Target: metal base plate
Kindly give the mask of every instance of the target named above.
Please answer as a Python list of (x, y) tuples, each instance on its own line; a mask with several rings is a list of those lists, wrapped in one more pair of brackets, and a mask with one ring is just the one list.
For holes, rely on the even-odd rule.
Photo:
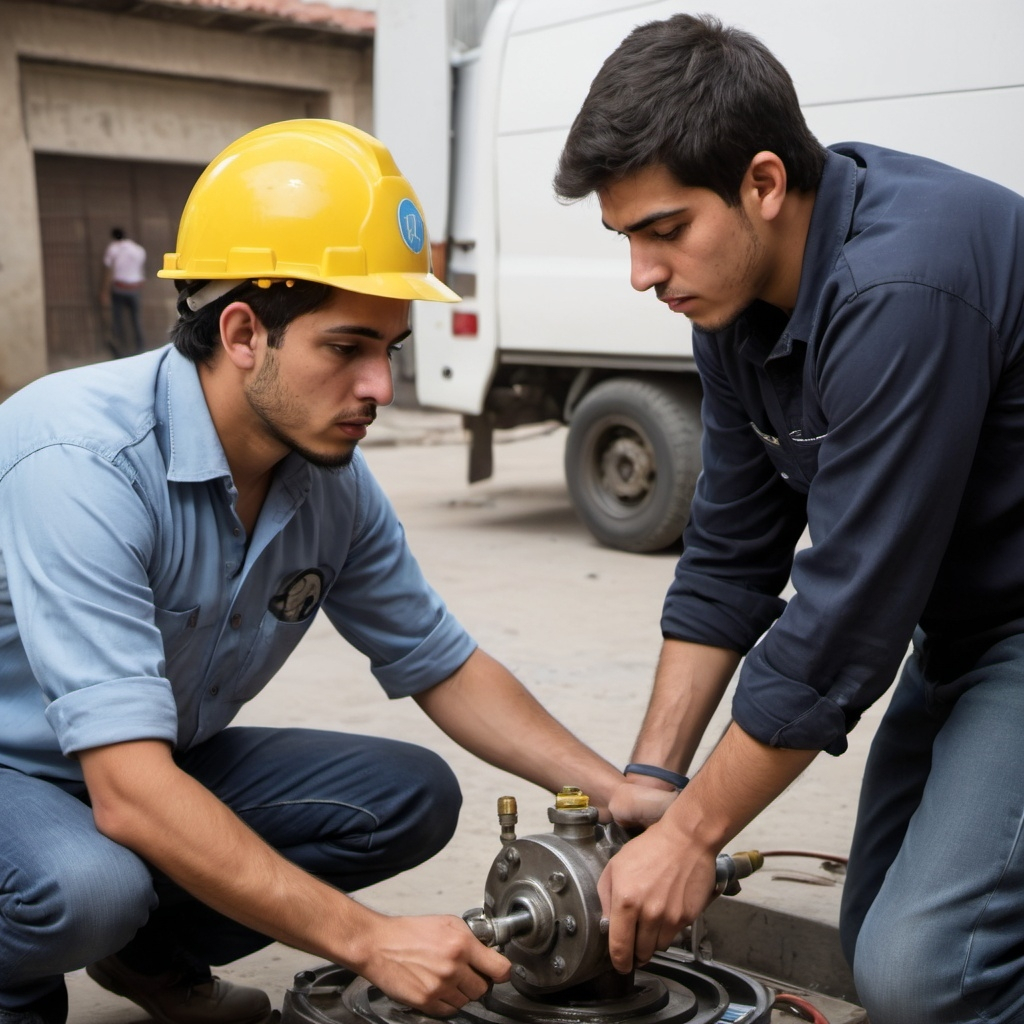
[[(672, 950), (658, 955), (641, 971), (637, 971), (633, 991), (620, 999), (559, 1002), (556, 994), (539, 1000), (522, 995), (509, 984), (498, 985), (481, 1001), (470, 1004), (449, 1020), (457, 1024), (621, 1024), (626, 1021), (637, 1024), (713, 1024), (731, 1022), (742, 1024), (769, 1024), (773, 993), (759, 982), (719, 963), (699, 961)], [(281, 1024), (427, 1024), (435, 1019), (395, 1003), (367, 981), (347, 969), (329, 965), (313, 971), (300, 971), (284, 1000)]]

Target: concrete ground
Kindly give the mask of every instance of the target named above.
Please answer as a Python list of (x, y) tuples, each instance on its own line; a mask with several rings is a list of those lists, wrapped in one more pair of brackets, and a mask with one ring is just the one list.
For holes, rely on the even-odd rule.
[[(561, 429), (521, 428), (496, 450), (494, 478), (471, 487), (465, 483), (467, 452), (457, 416), (394, 407), (383, 411), (364, 446), (368, 460), (395, 504), (426, 575), (483, 647), (511, 668), (555, 715), (614, 763), (625, 764), (644, 711), (660, 642), (659, 619), (662, 599), (675, 567), (673, 554), (635, 555), (601, 548), (576, 519), (569, 502), (561, 468), (564, 433)], [(518, 797), (521, 835), (548, 831), (548, 793), (477, 761), (440, 734), (410, 699), (390, 703), (378, 689), (364, 661), (320, 619), (270, 686), (241, 712), (238, 723), (312, 726), (386, 735), (422, 743), (444, 753), (461, 780), (466, 799), (458, 832), (446, 851), (418, 869), (359, 893), (357, 898), (385, 913), (460, 913), (481, 903), (486, 873), (499, 847), (494, 802), (503, 793)], [(849, 752), (839, 759), (825, 755), (731, 845), (730, 849), (803, 850), (842, 856), (848, 852), (863, 760), (882, 707), (875, 706), (852, 734)], [(815, 858), (773, 857), (741, 895), (820, 920), (835, 921), (840, 886)], [(264, 987), (277, 1007), (295, 972), (318, 964), (316, 957), (277, 945), (219, 971), (224, 977)], [(101, 991), (82, 971), (69, 976), (70, 1024), (126, 1024), (147, 1019), (134, 1005)], [(716, 737), (727, 721), (727, 706), (708, 732)]]

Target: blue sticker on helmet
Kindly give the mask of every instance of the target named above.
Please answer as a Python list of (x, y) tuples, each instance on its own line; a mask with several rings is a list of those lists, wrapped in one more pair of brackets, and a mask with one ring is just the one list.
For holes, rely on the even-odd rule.
[(424, 226), (421, 214), (414, 203), (406, 197), (400, 203), (398, 207), (398, 223), (402, 237), (406, 245), (413, 253), (418, 254), (422, 251), (425, 238)]

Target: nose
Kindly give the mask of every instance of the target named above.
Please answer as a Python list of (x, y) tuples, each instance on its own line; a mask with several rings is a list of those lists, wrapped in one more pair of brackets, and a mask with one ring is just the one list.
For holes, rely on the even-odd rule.
[(362, 361), (356, 384), (356, 398), (361, 402), (384, 406), (390, 405), (394, 398), (394, 386), (391, 361), (386, 352), (371, 356)]
[(631, 239), (630, 249), (631, 269), (631, 284), (634, 289), (642, 292), (660, 284), (667, 282), (670, 276), (670, 270), (663, 260), (659, 258), (651, 249), (638, 241)]

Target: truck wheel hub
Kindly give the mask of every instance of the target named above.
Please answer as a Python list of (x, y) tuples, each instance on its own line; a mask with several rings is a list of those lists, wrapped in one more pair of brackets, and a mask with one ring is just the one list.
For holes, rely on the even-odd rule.
[(600, 478), (603, 488), (620, 500), (635, 501), (643, 497), (649, 492), (654, 472), (654, 461), (649, 449), (635, 433), (618, 436), (604, 451), (600, 461)]

